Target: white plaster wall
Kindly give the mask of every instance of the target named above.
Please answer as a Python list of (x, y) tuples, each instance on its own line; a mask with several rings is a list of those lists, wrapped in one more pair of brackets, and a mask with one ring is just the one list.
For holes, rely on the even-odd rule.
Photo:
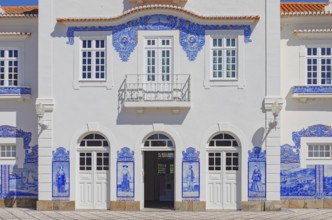
[(30, 32), (32, 36), (26, 39), (21, 39), (16, 37), (4, 38), (0, 39), (0, 48), (9, 46), (14, 48), (17, 47), (22, 51), (19, 55), (22, 66), (20, 66), (21, 69), (19, 81), (21, 86), (26, 86), (31, 87), (31, 98), (24, 101), (17, 101), (0, 98), (0, 126), (5, 125), (9, 125), (32, 133), (32, 139), (30, 145), (32, 146), (37, 144), (37, 117), (35, 113), (35, 100), (38, 95), (38, 20), (35, 18), (24, 19), (24, 18), (5, 19), (1, 18), (0, 20), (1, 32)]
[(300, 38), (292, 33), (296, 29), (324, 29), (330, 27), (327, 25), (331, 22), (331, 18), (317, 17), (300, 17), (298, 18), (283, 18), (281, 24), (281, 89), (282, 96), (285, 100), (283, 109), (281, 113), (281, 144), (288, 144), (293, 145), (292, 136), (292, 131), (298, 131), (311, 125), (322, 124), (330, 126), (332, 125), (331, 111), (332, 110), (331, 99), (321, 99), (309, 100), (305, 103), (296, 100), (291, 97), (292, 94), (291, 89), (293, 85), (306, 85), (306, 80), (305, 63), (301, 62), (301, 56), (305, 56), (306, 53), (305, 46), (320, 46), (322, 45), (332, 47), (331, 39), (317, 35), (314, 37)]
[[(53, 137), (52, 142), (53, 150), (59, 146), (64, 146), (71, 151), (72, 164), (76, 164), (74, 155), (76, 151), (75, 139), (79, 131), (83, 131), (88, 122), (95, 122), (109, 131), (110, 136), (105, 134), (111, 141), (111, 200), (115, 200), (115, 171), (116, 151), (125, 146), (135, 149), (136, 167), (136, 200), (140, 201), (141, 177), (141, 162), (140, 142), (144, 136), (153, 131), (153, 123), (164, 124), (163, 131), (170, 130), (176, 146), (176, 201), (181, 201), (181, 171), (182, 151), (188, 147), (193, 146), (201, 152), (201, 201), (205, 201), (206, 144), (210, 137), (205, 135), (206, 131), (220, 123), (227, 123), (241, 131), (244, 135), (237, 134), (242, 144), (242, 201), (247, 201), (247, 152), (254, 146), (264, 145), (262, 140), (265, 127), (265, 114), (262, 109), (264, 97), (266, 96), (266, 63), (265, 0), (206, 0), (203, 5), (200, 1), (189, 0), (185, 8), (199, 14), (212, 15), (257, 15), (261, 17), (259, 21), (253, 28), (252, 43), (245, 44), (244, 53), (244, 72), (238, 74), (245, 74), (245, 86), (242, 90), (237, 87), (215, 87), (208, 89), (203, 86), (204, 79), (205, 63), (204, 49), (198, 53), (196, 60), (192, 62), (188, 60), (184, 51), (180, 50), (180, 59), (177, 73), (191, 74), (191, 106), (190, 110), (177, 113), (164, 109), (145, 110), (143, 114), (139, 114), (132, 110), (123, 110), (119, 112), (118, 99), (118, 90), (126, 74), (137, 74), (139, 44), (131, 55), (128, 62), (122, 62), (113, 47), (109, 45), (112, 52), (108, 60), (114, 66), (112, 76), (114, 83), (111, 90), (104, 87), (81, 87), (78, 91), (73, 88), (73, 82), (75, 46), (66, 44), (66, 35), (67, 27), (63, 24), (56, 24), (56, 18), (65, 17), (110, 17), (121, 14), (128, 6), (127, 1), (119, 1), (100, 0), (96, 2), (77, 0), (40, 1), (40, 43), (40, 75), (39, 80), (44, 84), (40, 86), (40, 97), (54, 97), (56, 103), (53, 118)], [(71, 200), (75, 200), (75, 166), (71, 165)], [(278, 27), (279, 12), (271, 14), (272, 18), (269, 24)], [(180, 17), (191, 18), (179, 13)], [(279, 92), (275, 90), (270, 95), (274, 95)], [(271, 47), (272, 51), (279, 47)], [(74, 43), (79, 43), (77, 37)], [(270, 8), (278, 4), (271, 4)], [(46, 198), (51, 194), (44, 194)], [(215, 130), (211, 135), (219, 131)], [(175, 43), (179, 43), (175, 38)]]

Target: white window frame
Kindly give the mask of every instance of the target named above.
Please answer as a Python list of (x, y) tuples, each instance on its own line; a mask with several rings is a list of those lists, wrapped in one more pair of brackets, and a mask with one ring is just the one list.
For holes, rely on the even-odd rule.
[[(322, 84), (321, 82), (322, 76), (321, 67), (321, 60), (325, 58), (330, 58), (332, 61), (332, 55), (323, 57), (321, 54), (321, 49), (324, 48), (330, 48), (332, 52), (332, 46), (325, 46), (321, 45), (319, 46), (307, 46), (305, 50), (305, 57), (306, 55), (305, 62), (305, 84), (309, 86), (327, 86), (332, 85), (332, 78), (330, 84)], [(307, 62), (309, 58), (316, 59), (317, 59), (317, 83), (315, 84), (308, 84), (308, 69), (307, 71), (308, 66), (308, 62)], [(309, 48), (316, 48), (317, 50), (317, 55), (313, 55), (309, 56), (307, 53), (307, 52)]]
[[(15, 163), (18, 167), (19, 168), (23, 168), (25, 152), (23, 144), (23, 138), (0, 138), (0, 147), (3, 145), (11, 145), (16, 147), (16, 157), (1, 157), (1, 154), (0, 157), (0, 165), (15, 165)], [(1, 148), (0, 150), (0, 155), (1, 153)]]
[(4, 86), (0, 86), (1, 87), (19, 87), (24, 85), (24, 71), (24, 42), (10, 41), (0, 41), (0, 49), (3, 50), (17, 50), (18, 52), (18, 85), (16, 86), (10, 86), (6, 85)]
[[(77, 90), (81, 89), (83, 87), (105, 87), (111, 90), (114, 85), (113, 74), (114, 76), (114, 59), (118, 59), (119, 55), (114, 51), (112, 44), (112, 31), (99, 31), (83, 32), (77, 31), (79, 32), (75, 32), (74, 41), (75, 42), (74, 47), (74, 63), (73, 88)], [(83, 40), (105, 40), (105, 79), (82, 79), (82, 44)], [(93, 59), (92, 64), (95, 63)]]
[[(332, 143), (307, 143), (308, 150), (307, 159), (312, 159), (325, 160), (332, 159)], [(318, 146), (320, 149), (320, 146), (324, 146), (325, 149), (325, 147), (325, 146), (329, 146), (329, 157), (319, 157), (321, 156), (316, 157), (312, 156), (312, 157), (309, 156), (310, 150), (310, 146), (314, 146), (312, 147)], [(320, 151), (321, 150), (317, 151), (320, 152)], [(325, 151), (324, 149), (324, 153), (325, 153)], [(315, 151), (312, 152), (315, 153)]]
[[(20, 83), (19, 79), (20, 73), (20, 56), (21, 56), (19, 48), (0, 48), (0, 52), (1, 50), (5, 51), (5, 58), (0, 58), (0, 61), (4, 61), (5, 62), (4, 71), (5, 69), (4, 76), (4, 85), (0, 85), (2, 87), (19, 87)], [(8, 78), (9, 72), (8, 73), (9, 68), (9, 61), (17, 61), (17, 85), (9, 85), (9, 76)], [(9, 53), (9, 51), (17, 51), (17, 59), (11, 59), (8, 57)]]
[[(93, 82), (98, 81), (106, 81), (107, 77), (107, 52), (106, 54), (107, 46), (107, 41), (105, 40), (107, 39), (94, 37), (95, 38), (90, 38), (86, 37), (88, 38), (81, 38), (80, 43), (80, 56), (81, 54), (80, 61), (80, 81), (89, 81)], [(96, 52), (103, 52), (105, 53), (104, 60), (105, 60), (104, 67), (105, 65), (104, 72), (104, 78), (96, 78)], [(91, 52), (91, 78), (83, 78), (83, 62), (82, 64), (83, 58), (83, 52)], [(83, 48), (83, 41), (86, 40), (90, 40), (92, 44), (92, 47), (90, 48)], [(96, 48), (96, 42), (97, 40), (104, 41), (104, 48)]]
[(301, 168), (305, 168), (309, 165), (332, 165), (332, 148), (331, 146), (330, 158), (310, 157), (308, 157), (308, 151), (309, 145), (331, 145), (332, 147), (332, 137), (302, 137), (301, 140), (301, 146), (300, 155), (301, 161), (300, 159)]
[(175, 30), (170, 30), (172, 31), (138, 31), (137, 59), (138, 63), (137, 74), (141, 75), (145, 74), (146, 63), (145, 50), (145, 40), (151, 38), (163, 38), (163, 37), (172, 39), (173, 49), (172, 53), (173, 57), (173, 65), (172, 70), (173, 68), (173, 74), (181, 74), (180, 69), (181, 62), (180, 55), (180, 46), (179, 41), (175, 40), (180, 38), (179, 37), (179, 31)]
[[(1, 143), (0, 146), (0, 160), (4, 159), (6, 160), (11, 159), (15, 159), (16, 161), (17, 153), (17, 148), (16, 144), (12, 143)], [(10, 148), (11, 155), (9, 156), (7, 156), (7, 152), (9, 146)], [(15, 154), (15, 156), (12, 156), (14, 151)], [(2, 156), (3, 152), (5, 155), (6, 156)], [(4, 148), (4, 152), (3, 150)], [(14, 147), (14, 150), (13, 149)]]
[[(318, 84), (307, 84), (307, 48), (328, 48), (326, 47), (332, 48), (332, 42), (331, 44), (329, 37), (328, 39), (322, 38), (304, 38), (303, 40), (302, 38), (302, 43), (299, 47), (299, 74), (298, 79), (299, 79), (298, 83), (299, 85), (312, 86), (331, 86), (332, 84), (320, 84), (320, 80)], [(319, 43), (317, 43), (317, 39), (319, 39)]]
[[(222, 36), (218, 37), (216, 36), (212, 36), (209, 43), (210, 43), (211, 52), (210, 53), (210, 58), (211, 62), (210, 63), (211, 67), (210, 72), (210, 80), (213, 81), (225, 81), (229, 80), (230, 81), (234, 81), (238, 79), (238, 58), (237, 60), (238, 54), (238, 38), (235, 36)], [(214, 50), (217, 50), (222, 52), (222, 76), (220, 77), (214, 77), (213, 68), (213, 54)], [(236, 55), (235, 68), (235, 77), (227, 77), (227, 69), (226, 71), (227, 65), (227, 56), (226, 54), (227, 50), (235, 50), (236, 52), (235, 57)], [(227, 47), (226, 45), (227, 39), (235, 39), (235, 47)], [(218, 46), (218, 47), (213, 46), (213, 40), (218, 39), (222, 40), (222, 46)]]
[[(219, 31), (215, 30), (206, 31), (205, 40), (206, 44), (205, 45), (205, 67), (204, 86), (205, 88), (218, 87), (238, 87), (239, 89), (243, 89), (245, 85), (245, 81), (244, 54), (245, 45), (244, 40), (244, 35), (243, 31), (239, 30), (223, 30)], [(236, 78), (223, 78), (219, 79), (213, 77), (213, 66), (212, 62), (213, 60), (213, 56), (212, 52), (213, 48), (212, 46), (214, 38), (235, 38), (237, 43), (236, 60)], [(227, 57), (223, 56), (223, 65), (227, 66), (226, 65), (226, 58)], [(227, 71), (223, 71), (223, 75), (224, 77)]]

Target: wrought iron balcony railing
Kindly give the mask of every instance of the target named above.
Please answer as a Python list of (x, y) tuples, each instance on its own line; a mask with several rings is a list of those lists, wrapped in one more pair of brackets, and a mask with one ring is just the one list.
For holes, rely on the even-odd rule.
[(124, 95), (123, 100), (125, 107), (190, 107), (190, 75), (186, 74), (134, 74), (130, 75), (127, 75), (123, 84), (123, 91)]

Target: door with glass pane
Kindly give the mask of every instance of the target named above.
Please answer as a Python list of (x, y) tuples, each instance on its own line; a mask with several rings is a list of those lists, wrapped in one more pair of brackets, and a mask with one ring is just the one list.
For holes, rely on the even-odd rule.
[(79, 172), (78, 197), (77, 206), (78, 208), (97, 209), (108, 209), (109, 197), (108, 187), (109, 179), (108, 175), (109, 165), (109, 152), (79, 152), (79, 159), (80, 163)]
[(159, 101), (166, 100), (170, 100), (173, 98), (172, 93), (173, 64), (173, 42), (172, 38), (168, 37), (160, 37), (156, 38), (149, 38), (145, 39), (145, 47), (144, 51), (145, 55), (145, 62), (143, 80), (144, 84), (143, 88), (144, 92), (144, 99), (147, 100)]
[(207, 209), (238, 209), (239, 207), (238, 203), (240, 202), (238, 198), (238, 194), (240, 187), (240, 185), (237, 180), (240, 178), (239, 153), (236, 151), (217, 151), (215, 152), (208, 152), (208, 171), (207, 204)]

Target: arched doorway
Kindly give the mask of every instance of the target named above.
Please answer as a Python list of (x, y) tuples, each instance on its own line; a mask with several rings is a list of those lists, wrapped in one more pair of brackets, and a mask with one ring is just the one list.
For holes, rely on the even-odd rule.
[(78, 170), (76, 206), (79, 209), (107, 209), (109, 206), (109, 166), (110, 162), (109, 151), (109, 143), (107, 139), (103, 136), (97, 133), (93, 133), (85, 136), (80, 142), (78, 149), (78, 162), (77, 164)]
[(174, 203), (175, 183), (174, 179), (175, 167), (174, 143), (168, 135), (160, 133), (156, 133), (149, 136), (144, 140), (143, 145), (143, 156), (144, 178), (144, 208), (153, 208), (174, 209)]
[(208, 144), (207, 149), (208, 160), (207, 161), (207, 209), (238, 209), (240, 206), (240, 193), (241, 185), (240, 181), (241, 177), (240, 167), (240, 143), (233, 135), (225, 133), (219, 133), (211, 138)]

